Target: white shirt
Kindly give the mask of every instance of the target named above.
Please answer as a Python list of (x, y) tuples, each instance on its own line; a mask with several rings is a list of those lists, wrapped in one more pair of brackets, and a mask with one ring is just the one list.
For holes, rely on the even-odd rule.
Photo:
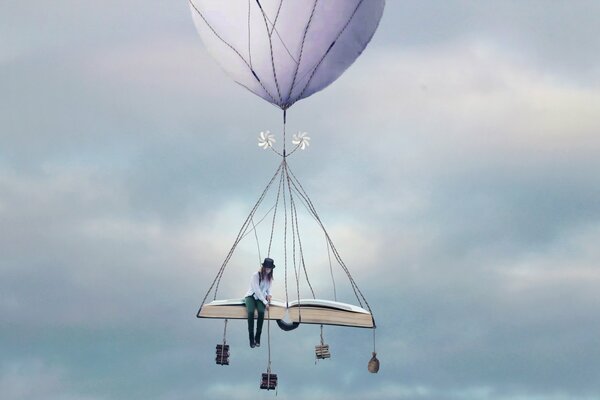
[(259, 283), (259, 270), (251, 276), (250, 283), (250, 287), (247, 292), (245, 296), (252, 296), (257, 300), (261, 300), (265, 305), (269, 304), (265, 297), (271, 295), (271, 281), (264, 279)]

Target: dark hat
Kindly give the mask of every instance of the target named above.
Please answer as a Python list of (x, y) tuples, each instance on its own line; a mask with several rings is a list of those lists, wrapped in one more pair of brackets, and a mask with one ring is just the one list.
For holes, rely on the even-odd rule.
[(269, 258), (265, 258), (263, 263), (262, 264), (263, 267), (270, 268), (275, 268), (274, 261), (273, 259)]

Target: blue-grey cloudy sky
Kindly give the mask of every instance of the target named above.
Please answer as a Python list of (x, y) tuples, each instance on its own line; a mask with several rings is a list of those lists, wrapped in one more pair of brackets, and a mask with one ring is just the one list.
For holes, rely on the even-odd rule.
[[(352, 67), (328, 89), (294, 105), (288, 120), (290, 131), (309, 131), (312, 146), (290, 160), (378, 319), (377, 342), (382, 368), (376, 376), (365, 370), (372, 348), (371, 331), (334, 327), (325, 330), (334, 358), (314, 365), (313, 347), (319, 340), (318, 326), (304, 326), (290, 333), (273, 331), (273, 370), (280, 375), (280, 398), (448, 400), (588, 400), (600, 398), (600, 111), (600, 3), (596, 1), (389, 1), (374, 41)], [(100, 2), (2, 0), (0, 19), (0, 398), (9, 400), (226, 399), (272, 398), (273, 394), (258, 391), (258, 377), (266, 368), (266, 348), (248, 349), (243, 321), (229, 324), (232, 366), (218, 368), (213, 362), (214, 345), (222, 338), (222, 322), (195, 319), (196, 310), (247, 213), (277, 165), (277, 157), (256, 147), (257, 132), (280, 130), (280, 112), (232, 83), (207, 55), (195, 31), (186, 1), (107, 0)], [(241, 296), (257, 256), (251, 240), (243, 243), (224, 278), (224, 292)], [(318, 290), (331, 290), (323, 241), (308, 233), (311, 275)], [(281, 297), (283, 280), (278, 278), (275, 293)], [(337, 282), (344, 296), (342, 275)]]

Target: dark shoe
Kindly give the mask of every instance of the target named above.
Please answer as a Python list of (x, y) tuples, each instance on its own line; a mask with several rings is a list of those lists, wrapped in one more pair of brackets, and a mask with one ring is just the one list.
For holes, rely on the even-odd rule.
[(257, 337), (255, 339), (255, 345), (256, 347), (260, 347), (260, 339), (261, 338)]
[(252, 339), (250, 339), (249, 342), (251, 348), (254, 348), (256, 345), (254, 340)]

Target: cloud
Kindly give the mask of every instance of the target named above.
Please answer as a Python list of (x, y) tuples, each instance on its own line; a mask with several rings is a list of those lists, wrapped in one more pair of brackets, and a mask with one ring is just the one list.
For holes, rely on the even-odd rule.
[(208, 78), (220, 73), (214, 62), (209, 58), (199, 41), (195, 38), (175, 36), (170, 38), (162, 36), (147, 41), (123, 44), (117, 47), (113, 46), (99, 49), (93, 52), (84, 60), (83, 70), (89, 79), (107, 82), (117, 85), (135, 85), (138, 90), (145, 90), (156, 93), (167, 90), (180, 92), (187, 91), (189, 96), (200, 92), (207, 97), (219, 96), (223, 92), (222, 85), (215, 84), (215, 79)]
[(525, 3), (514, 1), (506, 1), (494, 4), (474, 4), (469, 1), (459, 1), (447, 2), (442, 5), (434, 1), (424, 1), (416, 3), (408, 1), (399, 1), (386, 3), (386, 9), (381, 26), (375, 38), (375, 44), (399, 44), (404, 48), (419, 48), (436, 47), (440, 44), (477, 38), (504, 49), (509, 49), (543, 69), (577, 81), (586, 86), (594, 85), (598, 76), (598, 57), (600, 45), (598, 38), (598, 28), (593, 16), (598, 12), (598, 4), (592, 1), (579, 2), (579, 7), (567, 2), (558, 2), (550, 5), (542, 1), (532, 1)]
[[(543, 207), (542, 221), (554, 211), (548, 222), (558, 222), (572, 207), (575, 215), (597, 215), (597, 208), (589, 201), (598, 190), (598, 182), (591, 172), (599, 167), (595, 155), (600, 147), (598, 121), (593, 115), (600, 102), (597, 92), (542, 73), (532, 66), (513, 59), (511, 55), (479, 43), (450, 43), (442, 48), (382, 53), (361, 65), (355, 76), (323, 96), (324, 103), (338, 98), (339, 114), (347, 117), (341, 123), (332, 116), (325, 123), (330, 125), (339, 155), (325, 159), (324, 174), (330, 174), (338, 163), (360, 166), (362, 174), (337, 170), (337, 193), (345, 193), (338, 187), (349, 188), (360, 178), (361, 194), (350, 198), (349, 206), (355, 202), (369, 214), (378, 210), (405, 210), (406, 218), (414, 218), (416, 213), (427, 211), (438, 202), (445, 207), (455, 207), (447, 195), (466, 197), (469, 208), (480, 209), (505, 198), (505, 214), (518, 215), (513, 206)], [(568, 207), (558, 214), (557, 207)], [(446, 191), (443, 198), (434, 197)], [(351, 132), (346, 126), (355, 126)], [(455, 214), (445, 213), (448, 218)]]
[(59, 367), (48, 365), (43, 361), (38, 359), (27, 359), (12, 363), (4, 363), (0, 365), (0, 388), (5, 398), (13, 400), (25, 400), (42, 398), (56, 400), (99, 400), (103, 397), (98, 397), (86, 395), (73, 390), (63, 369)]
[[(312, 138), (310, 150), (297, 153), (288, 161), (313, 200), (342, 257), (373, 308), (378, 325), (377, 347), (383, 370), (376, 376), (364, 371), (372, 348), (371, 331), (326, 327), (325, 336), (335, 357), (313, 367), (319, 327), (306, 325), (291, 333), (273, 332), (273, 368), (281, 378), (280, 394), (288, 398), (359, 398), (549, 400), (595, 398), (600, 393), (596, 352), (599, 220), (598, 140), (600, 96), (594, 81), (597, 35), (587, 35), (593, 13), (583, 7), (510, 2), (484, 7), (462, 2), (445, 4), (389, 2), (381, 28), (365, 55), (328, 89), (294, 106), (288, 116), (288, 132), (308, 131)], [(257, 380), (266, 365), (266, 353), (247, 349), (243, 320), (230, 323), (228, 340), (235, 352), (226, 373), (213, 365), (214, 344), (223, 336), (222, 321), (195, 320), (194, 314), (248, 212), (279, 161), (256, 147), (257, 132), (270, 128), (281, 139), (281, 113), (232, 84), (203, 51), (184, 5), (181, 11), (168, 3), (112, 2), (89, 6), (64, 1), (52, 5), (56, 19), (47, 20), (45, 5), (36, 8), (29, 23), (0, 24), (11, 32), (11, 43), (3, 46), (1, 118), (7, 124), (0, 134), (0, 314), (8, 329), (2, 329), (0, 389), (12, 399), (58, 398), (196, 398), (200, 393), (229, 399), (257, 395)], [(299, 204), (307, 268), (316, 291), (329, 297), (332, 291), (326, 247), (321, 232)], [(247, 274), (259, 259), (252, 233), (241, 243), (224, 276), (220, 293), (229, 296), (246, 291)], [(334, 264), (338, 297), (354, 301), (344, 273)], [(273, 252), (280, 268), (283, 255), (281, 232), (278, 228)], [(267, 218), (258, 230), (263, 254), (271, 224)], [(22, 16), (25, 10), (15, 2), (7, 15)], [(283, 295), (283, 272), (277, 269), (277, 293)], [(262, 216), (274, 202), (273, 192), (257, 215)], [(565, 13), (564, 25), (552, 23)]]

